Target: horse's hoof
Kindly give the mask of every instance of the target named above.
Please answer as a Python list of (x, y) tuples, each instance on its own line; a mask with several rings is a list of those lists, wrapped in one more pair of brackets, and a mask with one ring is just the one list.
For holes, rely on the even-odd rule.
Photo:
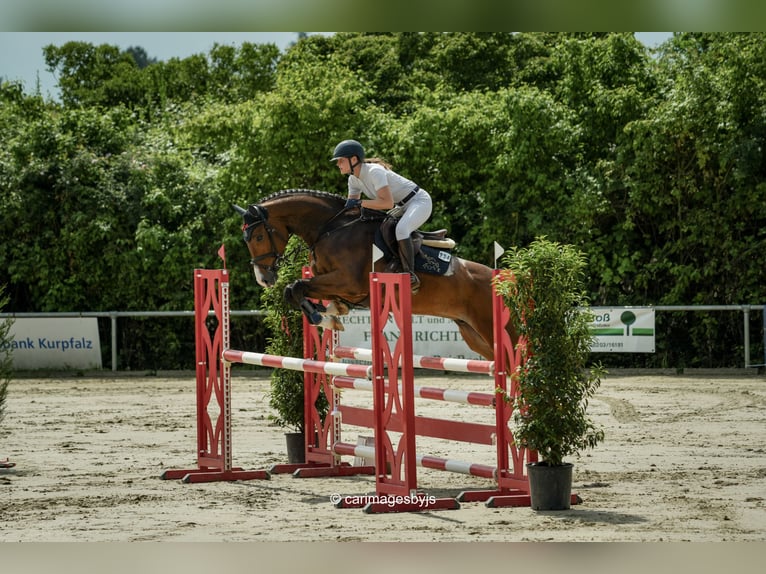
[(322, 321), (319, 326), (325, 329), (327, 329), (339, 331), (343, 331), (345, 328), (343, 324), (336, 316), (332, 315), (324, 315)]
[(348, 315), (350, 310), (349, 306), (342, 302), (334, 300), (330, 302), (325, 310), (326, 314), (331, 315)]

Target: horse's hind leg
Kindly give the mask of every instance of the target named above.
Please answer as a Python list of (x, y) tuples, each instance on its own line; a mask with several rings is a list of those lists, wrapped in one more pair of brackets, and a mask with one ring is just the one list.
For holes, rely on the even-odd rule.
[(481, 355), (487, 360), (494, 360), (494, 348), (491, 340), (488, 340), (467, 323), (460, 320), (455, 320), (455, 321), (466, 344), (475, 352)]

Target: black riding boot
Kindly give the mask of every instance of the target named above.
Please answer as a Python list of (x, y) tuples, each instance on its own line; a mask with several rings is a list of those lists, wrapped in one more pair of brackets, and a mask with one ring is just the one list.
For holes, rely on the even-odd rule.
[(414, 272), (414, 261), (415, 257), (414, 252), (414, 247), (411, 237), (403, 240), (399, 240), (398, 243), (399, 256), (403, 271), (410, 274), (411, 292), (416, 293), (420, 286), (420, 280)]

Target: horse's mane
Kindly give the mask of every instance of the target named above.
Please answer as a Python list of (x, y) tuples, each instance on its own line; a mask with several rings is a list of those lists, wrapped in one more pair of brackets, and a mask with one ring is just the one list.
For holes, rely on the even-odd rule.
[(346, 198), (329, 192), (317, 190), (305, 189), (285, 189), (276, 192), (260, 200), (260, 202), (265, 202), (290, 196), (301, 195), (308, 195), (314, 197), (325, 199), (339, 203), (345, 202)]

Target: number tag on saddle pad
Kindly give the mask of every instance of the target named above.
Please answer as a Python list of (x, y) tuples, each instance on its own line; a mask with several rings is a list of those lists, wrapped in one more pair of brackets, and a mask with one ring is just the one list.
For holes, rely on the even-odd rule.
[(451, 263), (452, 261), (452, 254), (448, 251), (438, 249), (421, 244), (421, 249), (415, 259), (415, 265), (416, 271), (421, 271), (427, 273), (439, 275), (447, 275), (451, 273), (452, 269)]

